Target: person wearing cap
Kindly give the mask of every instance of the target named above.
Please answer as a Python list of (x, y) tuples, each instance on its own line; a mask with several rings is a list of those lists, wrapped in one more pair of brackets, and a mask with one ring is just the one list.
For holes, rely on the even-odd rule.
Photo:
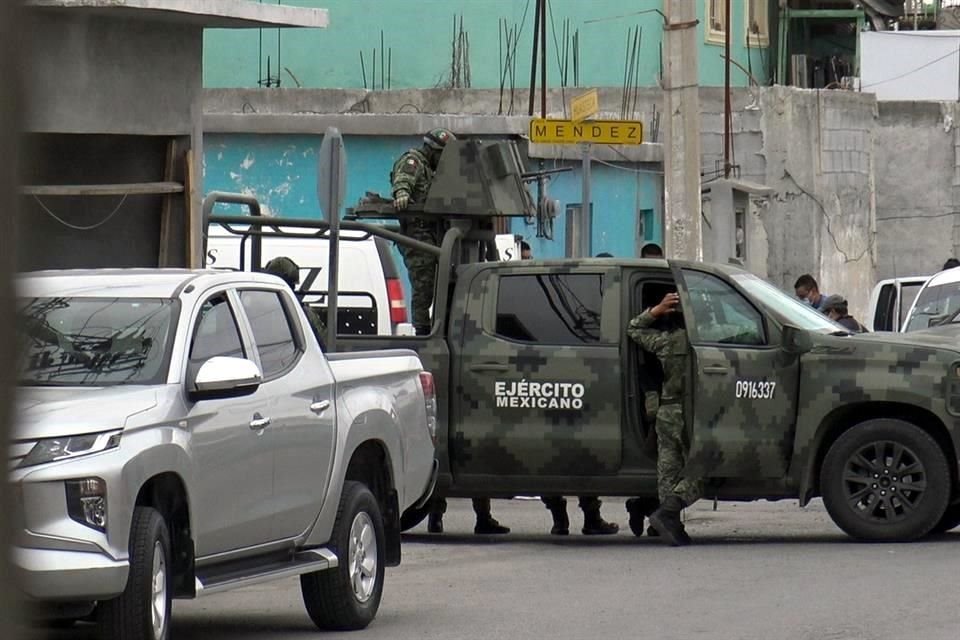
[(827, 315), (830, 319), (851, 331), (855, 333), (864, 333), (867, 331), (865, 327), (849, 314), (847, 301), (840, 295), (835, 294), (826, 297), (822, 305), (821, 311)]
[[(297, 293), (299, 282), (299, 267), (290, 257), (280, 256), (270, 260), (264, 268), (264, 272), (278, 277), (288, 284), (296, 296), (300, 299)], [(301, 300), (301, 305), (312, 330), (322, 349), (326, 350), (325, 343), (325, 325), (317, 312)]]

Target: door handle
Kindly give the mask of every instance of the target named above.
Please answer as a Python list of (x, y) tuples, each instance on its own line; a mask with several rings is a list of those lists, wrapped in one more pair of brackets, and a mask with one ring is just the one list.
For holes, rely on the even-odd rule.
[(255, 413), (253, 418), (249, 424), (250, 430), (261, 430), (265, 428), (270, 425), (271, 421), (270, 417), (262, 417), (259, 413)]
[(721, 365), (709, 365), (704, 367), (703, 368), (703, 373), (708, 374), (724, 374), (728, 373), (729, 369), (727, 366)]
[(330, 406), (330, 400), (322, 400), (312, 403), (310, 406), (310, 410), (316, 414), (319, 415), (326, 411)]
[(468, 368), (472, 371), (477, 372), (506, 372), (510, 370), (509, 365), (498, 363), (481, 363), (472, 365)]

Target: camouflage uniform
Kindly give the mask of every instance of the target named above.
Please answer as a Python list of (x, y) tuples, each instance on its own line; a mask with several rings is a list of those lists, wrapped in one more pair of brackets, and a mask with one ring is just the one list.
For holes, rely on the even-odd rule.
[(686, 331), (681, 327), (665, 330), (654, 328), (656, 320), (648, 310), (630, 320), (627, 331), (628, 336), (661, 361), (664, 374), (663, 388), (656, 416), (656, 429), (658, 440), (658, 454), (657, 465), (659, 498), (661, 503), (671, 496), (677, 496), (688, 506), (701, 497), (703, 489), (702, 478), (684, 478), (682, 474), (689, 450), (689, 443), (686, 438), (683, 411), (683, 403), (687, 365), (688, 343)]
[[(430, 323), (429, 309), (432, 303), (436, 279), (437, 261), (435, 256), (406, 247), (401, 247), (404, 263), (408, 271), (412, 291), (411, 300), (413, 324), (418, 335), (429, 333)], [(396, 161), (391, 172), (392, 195), (396, 199), (399, 193), (404, 193), (410, 197), (411, 202), (421, 204), (425, 201), (426, 195), (433, 177), (434, 171), (427, 156), (422, 150), (414, 148), (407, 151)], [(439, 224), (435, 219), (424, 216), (412, 216), (401, 219), (401, 229), (404, 234), (414, 239), (439, 246), (441, 232)]]
[[(264, 272), (274, 275), (284, 280), (296, 296), (299, 279), (299, 266), (290, 258), (282, 256), (270, 260), (264, 268)], [(301, 300), (301, 306), (312, 330), (322, 349), (326, 349), (324, 337), (326, 332), (325, 325), (317, 312)]]
[(325, 341), (326, 329), (325, 324), (321, 318), (319, 313), (304, 302), (301, 302), (301, 305), (307, 318), (311, 328), (322, 349), (326, 350)]

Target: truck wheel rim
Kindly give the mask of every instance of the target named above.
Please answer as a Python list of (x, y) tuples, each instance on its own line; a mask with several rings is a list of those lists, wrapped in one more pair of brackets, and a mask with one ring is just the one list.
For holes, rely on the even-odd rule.
[(166, 606), (167, 602), (167, 582), (166, 561), (160, 541), (156, 541), (154, 546), (152, 568), (152, 596), (151, 609), (154, 638), (160, 639), (164, 630), (167, 616)]
[(352, 589), (357, 600), (363, 603), (370, 599), (374, 592), (376, 586), (378, 563), (376, 532), (371, 517), (365, 512), (360, 512), (355, 516), (350, 530), (349, 551), (349, 570)]
[(902, 521), (910, 517), (916, 510), (926, 491), (927, 485), (927, 472), (921, 459), (909, 448), (897, 442), (889, 441), (878, 441), (860, 447), (850, 455), (845, 464), (842, 478), (847, 505), (859, 517), (872, 523), (888, 524)]

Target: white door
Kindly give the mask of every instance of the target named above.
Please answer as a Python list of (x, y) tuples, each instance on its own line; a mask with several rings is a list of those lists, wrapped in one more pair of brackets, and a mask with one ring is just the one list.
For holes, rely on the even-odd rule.
[[(197, 556), (202, 557), (268, 542), (271, 536), (272, 508), (270, 502), (273, 489), (273, 457), (265, 438), (265, 430), (252, 428), (251, 424), (268, 414), (267, 390), (262, 387), (251, 395), (235, 398), (204, 400), (190, 403), (187, 414), (194, 464), (191, 485), (191, 504)], [(225, 291), (210, 296), (201, 305), (194, 317), (185, 384), (189, 384), (199, 367), (212, 356), (252, 357), (241, 336), (234, 306)]]
[(297, 330), (299, 317), (289, 297), (275, 290), (250, 288), (239, 291), (239, 297), (253, 338), (255, 354), (265, 378), (260, 390), (268, 397), (266, 410), (270, 420), (265, 439), (274, 457), (273, 490), (271, 500), (274, 539), (290, 538), (304, 532), (315, 520), (327, 489), (332, 461), (335, 430), (334, 385), (331, 370), (309, 335)]

